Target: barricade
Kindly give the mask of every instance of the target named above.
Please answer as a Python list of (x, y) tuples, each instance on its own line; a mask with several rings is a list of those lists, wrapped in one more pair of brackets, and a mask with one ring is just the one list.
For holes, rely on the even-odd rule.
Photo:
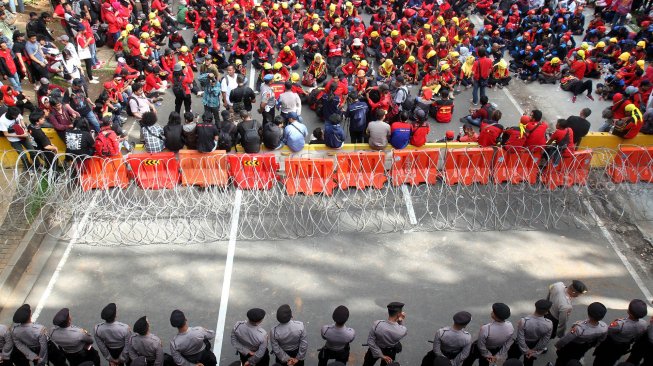
[(332, 195), (333, 189), (337, 186), (334, 180), (334, 161), (331, 159), (326, 159), (318, 158), (314, 159), (308, 158), (289, 158), (285, 160), (285, 172), (286, 174), (285, 185), (287, 193), (292, 196), (298, 193), (303, 193), (306, 195), (312, 195), (316, 193), (323, 193), (326, 195)]
[(592, 156), (592, 150), (574, 151), (570, 156), (562, 158), (558, 165), (554, 167), (549, 161), (541, 175), (541, 182), (550, 189), (554, 189), (561, 186), (570, 187), (574, 185), (585, 185), (590, 172)]
[(122, 156), (105, 158), (93, 156), (85, 159), (80, 166), (79, 178), (81, 187), (85, 191), (93, 189), (107, 189), (115, 187), (123, 189), (130, 184), (127, 169)]
[(336, 181), (338, 182), (340, 189), (346, 189), (349, 187), (355, 187), (358, 189), (364, 189), (368, 187), (373, 187), (377, 189), (381, 189), (387, 180), (384, 166), (385, 154), (379, 150), (378, 152), (365, 152), (343, 153), (337, 154), (337, 160)]
[(408, 183), (412, 185), (417, 185), (422, 183), (435, 184), (440, 175), (437, 168), (440, 153), (439, 149), (425, 149), (421, 150), (393, 150), (393, 161), (391, 169), (391, 177), (393, 186), (398, 186)]
[(218, 186), (225, 187), (228, 183), (228, 177), (226, 151), (222, 150), (215, 151), (208, 153), (204, 153), (194, 150), (179, 150), (179, 160), (181, 171), (181, 181), (183, 185), (190, 186), (199, 186), (203, 187), (210, 186)]
[(126, 159), (131, 169), (133, 176), (140, 187), (144, 189), (150, 189), (154, 190), (165, 189), (172, 189), (178, 184), (180, 179), (179, 168), (179, 164), (173, 152), (163, 152), (159, 153), (131, 154)]
[(518, 148), (509, 150), (501, 149), (497, 149), (493, 162), (492, 173), (493, 181), (497, 184), (507, 182), (513, 184), (518, 184), (523, 182), (527, 182), (534, 185), (537, 181), (539, 171), (537, 165), (541, 155), (541, 151), (534, 151), (532, 152), (525, 148)]
[(279, 167), (274, 154), (228, 154), (229, 170), (229, 175), (232, 177), (237, 188), (251, 190), (268, 190), (272, 188), (277, 179), (277, 170)]
[(620, 146), (618, 151), (615, 156), (613, 161), (607, 168), (607, 172), (613, 182), (618, 183), (626, 181), (631, 183), (644, 182), (653, 182), (653, 147), (625, 146)]
[(452, 149), (447, 149), (445, 155), (444, 182), (449, 185), (452, 185), (460, 183), (466, 186), (470, 185), (474, 183), (487, 184), (490, 177), (492, 157), (494, 153), (494, 149), (490, 147), (484, 148)]

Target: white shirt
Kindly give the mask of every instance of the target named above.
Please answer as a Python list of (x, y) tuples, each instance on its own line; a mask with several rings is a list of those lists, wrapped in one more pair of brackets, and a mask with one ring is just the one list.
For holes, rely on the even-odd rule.
[(71, 54), (71, 59), (74, 60), (76, 66), (81, 67), (82, 65), (76, 47), (73, 43), (69, 41), (65, 46), (64, 48), (65, 50), (69, 50)]
[[(15, 120), (9, 120), (6, 118), (6, 114), (3, 114), (0, 118), (0, 133), (1, 131), (3, 136), (4, 136), (4, 132), (8, 132), (9, 131), (9, 127), (13, 125), (16, 121), (20, 121), (21, 116), (20, 116)], [(14, 137), (7, 137), (7, 140), (11, 142), (17, 142), (21, 140), (20, 138)]]
[(221, 90), (224, 94), (225, 92), (226, 104), (229, 106), (233, 105), (232, 104), (229, 99), (231, 91), (235, 89), (238, 86), (236, 73), (232, 78), (229, 74), (226, 74), (221, 82)]
[(144, 95), (140, 96), (134, 93), (129, 99), (130, 107), (133, 112), (142, 114), (151, 111), (149, 102), (148, 98)]

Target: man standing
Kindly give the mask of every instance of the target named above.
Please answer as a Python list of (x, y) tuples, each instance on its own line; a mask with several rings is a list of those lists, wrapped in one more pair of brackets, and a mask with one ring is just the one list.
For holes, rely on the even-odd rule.
[(300, 116), (301, 116), (301, 110), (302, 104), (299, 95), (292, 90), (292, 81), (285, 81), (285, 91), (279, 96), (280, 112), (283, 117), (286, 118), (288, 114), (293, 112)]
[(319, 350), (318, 359), (318, 366), (326, 366), (328, 361), (332, 359), (345, 365), (349, 359), (350, 347), (350, 343), (355, 339), (355, 333), (354, 329), (344, 326), (349, 317), (349, 309), (343, 305), (340, 305), (333, 311), (332, 318), (335, 324), (322, 326), (321, 335), (326, 342), (324, 346)]
[(101, 318), (105, 321), (95, 326), (94, 333), (94, 338), (97, 345), (104, 358), (109, 362), (111, 366), (115, 366), (125, 364), (129, 359), (129, 341), (131, 337), (131, 331), (128, 325), (124, 323), (116, 321), (117, 307), (115, 303), (110, 303), (103, 308), (101, 312)]
[(449, 362), (451, 366), (460, 366), (468, 356), (470, 352), (472, 342), (470, 333), (465, 330), (472, 318), (471, 313), (464, 311), (460, 311), (453, 316), (453, 326), (441, 328), (436, 332), (433, 343), (433, 349), (429, 351), (422, 361), (422, 366), (431, 366), (437, 357), (445, 357)]
[(510, 358), (520, 359), (523, 354), (524, 357), (524, 366), (532, 366), (539, 355), (544, 352), (551, 336), (553, 325), (551, 321), (545, 317), (552, 305), (550, 301), (542, 299), (535, 302), (535, 311), (533, 315), (521, 318), (518, 324), (517, 336), (508, 354)]
[(220, 106), (221, 88), (214, 74), (209, 72), (210, 73), (201, 74), (199, 83), (203, 85), (202, 103), (204, 108), (204, 113), (212, 113), (215, 124), (219, 126), (220, 118)]
[(211, 346), (210, 342), (215, 336), (215, 332), (201, 327), (189, 327), (185, 316), (183, 312), (179, 310), (175, 310), (171, 313), (170, 320), (170, 325), (178, 329), (178, 333), (170, 342), (170, 351), (175, 364), (179, 366), (216, 366), (217, 362), (214, 353), (210, 351)]
[(396, 359), (396, 355), (401, 352), (402, 346), (400, 342), (407, 334), (407, 328), (403, 325), (406, 315), (403, 311), (404, 304), (400, 302), (392, 302), (387, 305), (388, 313), (388, 319), (375, 321), (369, 333), (367, 342), (368, 348), (364, 358), (363, 366), (373, 366), (380, 357), (381, 359), (381, 366), (385, 366), (391, 363)]
[(98, 119), (92, 109), (94, 103), (87, 95), (83, 87), (83, 81), (78, 78), (73, 80), (71, 88), (64, 93), (63, 102), (69, 104), (71, 108), (81, 115), (81, 116), (86, 118), (95, 131), (99, 132), (100, 128)]
[(232, 105), (234, 113), (238, 113), (243, 110), (249, 112), (252, 110), (252, 105), (255, 101), (256, 97), (254, 92), (249, 86), (245, 85), (245, 77), (242, 75), (238, 75), (237, 78), (238, 87), (232, 91), (229, 98)]
[(260, 325), (265, 316), (265, 310), (258, 308), (252, 308), (247, 313), (248, 321), (237, 321), (231, 333), (231, 344), (237, 351), (240, 357), (241, 363), (245, 366), (267, 366), (269, 363), (269, 354), (267, 351), (268, 337), (267, 333)]
[(480, 48), (477, 50), (478, 54), (478, 59), (474, 62), (472, 71), (473, 75), (473, 97), (472, 102), (474, 105), (478, 105), (479, 97), (479, 89), (480, 91), (480, 97), (485, 96), (485, 89), (488, 84), (488, 80), (490, 76), (493, 66), (492, 60), (486, 56), (486, 51), (484, 48)]
[(606, 307), (602, 304), (598, 302), (594, 302), (587, 307), (588, 319), (576, 322), (571, 328), (569, 333), (564, 336), (555, 344), (557, 355), (555, 366), (566, 366), (570, 360), (581, 360), (587, 351), (601, 342), (606, 338), (608, 330), (607, 325), (601, 321), (604, 317), (607, 311)]
[(595, 357), (593, 366), (613, 366), (621, 357), (629, 352), (632, 344), (642, 336), (646, 332), (648, 324), (643, 318), (647, 315), (647, 305), (643, 300), (635, 299), (630, 302), (627, 313), (627, 317), (617, 319), (612, 322), (608, 328), (608, 334), (606, 339), (596, 348), (594, 353)]
[(263, 77), (263, 82), (260, 87), (261, 101), (259, 109), (259, 113), (261, 113), (263, 117), (263, 125), (273, 122), (275, 114), (276, 100), (274, 91), (270, 85), (274, 77), (272, 74), (268, 74)]
[(232, 104), (230, 101), (230, 95), (233, 90), (238, 86), (237, 79), (235, 71), (235, 66), (230, 64), (227, 68), (227, 74), (222, 78), (221, 85), (221, 89), (223, 105), (228, 109), (232, 108)]
[(514, 329), (512, 323), (506, 320), (510, 317), (511, 312), (509, 307), (503, 303), (494, 303), (492, 306), (491, 318), (492, 322), (483, 325), (480, 330), (478, 340), (473, 344), (470, 355), (462, 365), (471, 366), (477, 358), (479, 361), (479, 366), (487, 366), (495, 363), (500, 359), (506, 360), (507, 353), (513, 342)]
[(13, 316), (13, 321), (14, 325), (11, 329), (11, 338), (14, 343), (15, 349), (11, 356), (12, 362), (17, 366), (29, 366), (34, 364), (37, 366), (47, 366), (49, 361), (58, 366), (67, 364), (65, 359), (55, 347), (51, 355), (48, 348), (48, 335), (47, 330), (43, 325), (36, 323), (32, 323), (31, 317), (32, 313), (30, 305), (24, 304), (16, 310)]
[(281, 323), (271, 329), (271, 346), (276, 358), (276, 363), (286, 366), (303, 366), (308, 346), (307, 338), (304, 324), (293, 319), (291, 309), (289, 305), (285, 304), (279, 307), (277, 311), (277, 320)]
[(585, 284), (578, 280), (573, 280), (570, 286), (566, 286), (560, 281), (549, 286), (549, 292), (546, 300), (553, 302), (549, 312), (545, 317), (552, 321), (553, 325), (552, 329), (551, 338), (562, 337), (565, 333), (567, 320), (572, 311), (572, 300), (577, 297), (587, 292), (587, 288)]
[[(12, 147), (19, 156), (26, 171), (34, 167), (35, 159), (33, 152), (34, 148), (29, 138), (29, 134), (22, 121), (22, 117), (18, 108), (14, 107), (10, 107), (4, 115), (0, 116), (0, 131), (7, 139)], [(30, 163), (27, 157), (28, 153), (32, 163)]]
[(68, 308), (64, 308), (55, 314), (53, 320), (54, 328), (50, 333), (50, 340), (63, 351), (68, 362), (72, 366), (76, 366), (86, 362), (91, 362), (96, 366), (100, 366), (100, 358), (98, 352), (92, 347), (93, 339), (89, 333), (85, 330), (76, 326), (72, 325), (72, 319)]
[(135, 334), (131, 338), (129, 344), (129, 357), (133, 362), (140, 358), (144, 358), (147, 365), (154, 366), (163, 366), (164, 358), (164, 354), (160, 338), (150, 332), (149, 323), (145, 315), (136, 321), (133, 328)]
[(591, 126), (590, 122), (586, 120), (591, 114), (591, 108), (583, 108), (580, 112), (580, 116), (570, 116), (567, 118), (566, 127), (572, 128), (574, 139), (574, 145), (579, 146), (581, 139), (588, 134)]

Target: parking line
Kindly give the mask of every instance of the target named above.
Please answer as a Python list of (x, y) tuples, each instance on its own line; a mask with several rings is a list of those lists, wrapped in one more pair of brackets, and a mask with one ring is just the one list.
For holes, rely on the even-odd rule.
[(417, 223), (416, 215), (415, 214), (411, 196), (409, 191), (406, 185), (404, 185), (406, 184), (402, 185), (402, 191), (406, 206), (409, 218), (411, 225), (416, 225)]
[(242, 199), (242, 190), (237, 188), (231, 218), (231, 223), (226, 261), (218, 316), (216, 328), (216, 336), (213, 350), (219, 365), (221, 355), (227, 309), (228, 305), (230, 290), (231, 279), (232, 275), (236, 241), (238, 232), (239, 216)]
[(79, 239), (83, 228), (85, 227), (88, 220), (90, 211), (94, 209), (97, 204), (98, 190), (95, 194), (89, 206), (81, 220), (76, 226), (74, 230), (73, 235), (66, 248), (43, 294), (42, 295), (32, 316), (33, 321), (37, 320), (57, 281), (61, 271), (65, 265), (74, 246)]
[(583, 200), (583, 202), (593, 219), (597, 224), (601, 232), (617, 255), (643, 294), (647, 302), (653, 299), (653, 296), (641, 278), (627, 258), (619, 248), (616, 242), (603, 221), (596, 213), (592, 206), (587, 200)]

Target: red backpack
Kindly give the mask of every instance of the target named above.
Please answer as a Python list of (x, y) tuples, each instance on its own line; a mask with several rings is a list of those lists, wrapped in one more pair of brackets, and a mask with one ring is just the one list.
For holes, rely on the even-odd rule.
[(106, 130), (100, 132), (96, 138), (95, 143), (95, 155), (102, 157), (109, 157), (121, 155), (117, 143), (117, 136), (113, 130)]

